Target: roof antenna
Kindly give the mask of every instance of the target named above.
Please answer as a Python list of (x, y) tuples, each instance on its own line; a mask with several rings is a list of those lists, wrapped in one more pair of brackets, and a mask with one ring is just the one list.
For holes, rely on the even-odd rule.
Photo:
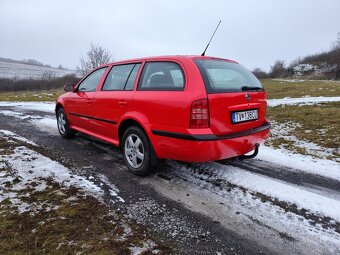
[(212, 41), (213, 38), (221, 22), (221, 20), (220, 20), (214, 32), (207, 45), (204, 51), (201, 55), (201, 56), (205, 56), (205, 53), (209, 46), (211, 41)]

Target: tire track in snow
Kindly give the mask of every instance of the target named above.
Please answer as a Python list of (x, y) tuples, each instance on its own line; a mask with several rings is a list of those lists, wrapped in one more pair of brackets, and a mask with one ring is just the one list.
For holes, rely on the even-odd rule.
[[(275, 206), (282, 208), (286, 212), (290, 212), (302, 216), (313, 225), (319, 224), (326, 229), (331, 229), (340, 234), (340, 201), (332, 198), (328, 198), (327, 194), (321, 194), (311, 192), (301, 187), (278, 181), (272, 178), (267, 178), (263, 176), (251, 173), (243, 169), (230, 166), (221, 166), (217, 163), (197, 164), (192, 165), (173, 162), (169, 162), (165, 172), (158, 174), (162, 177), (170, 180), (174, 177), (180, 178), (197, 186), (211, 191), (223, 197), (233, 189), (238, 189), (243, 192), (247, 192), (258, 199), (263, 203), (268, 202)], [(294, 198), (294, 194), (298, 196), (300, 192), (300, 197)], [(325, 211), (323, 207), (327, 207)], [(273, 190), (280, 190), (276, 192)], [(286, 194), (280, 194), (281, 192)]]
[(329, 190), (334, 192), (340, 191), (340, 181), (313, 173), (309, 173), (305, 171), (302, 171), (269, 162), (256, 159), (250, 159), (252, 160), (238, 161), (237, 160), (231, 161), (226, 161), (222, 164), (227, 166), (229, 165), (244, 169), (252, 172), (267, 176), (294, 184), (302, 186), (310, 186), (314, 188), (322, 187), (325, 190)]

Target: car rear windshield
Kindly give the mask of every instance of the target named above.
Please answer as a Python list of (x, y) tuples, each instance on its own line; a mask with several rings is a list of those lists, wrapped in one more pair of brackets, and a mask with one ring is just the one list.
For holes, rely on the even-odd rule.
[(262, 91), (263, 87), (260, 81), (248, 70), (244, 67), (239, 64), (231, 62), (220, 60), (194, 60), (199, 69), (203, 78), (206, 88), (207, 92), (210, 93), (236, 92), (241, 91)]

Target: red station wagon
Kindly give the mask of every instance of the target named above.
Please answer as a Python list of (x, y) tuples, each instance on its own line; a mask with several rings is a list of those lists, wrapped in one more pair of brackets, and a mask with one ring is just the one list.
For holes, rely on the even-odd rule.
[[(103, 140), (121, 148), (126, 166), (137, 175), (148, 175), (160, 159), (171, 159), (189, 162), (202, 162), (220, 160), (233, 157), (255, 157), (258, 151), (259, 144), (264, 142), (269, 135), (270, 125), (266, 117), (266, 95), (260, 81), (244, 67), (232, 60), (202, 56), (168, 56), (137, 59), (102, 65), (89, 73), (76, 85), (65, 85), (66, 93), (57, 99), (55, 108), (60, 136), (70, 139), (78, 131)], [(254, 150), (252, 155), (244, 155)]]

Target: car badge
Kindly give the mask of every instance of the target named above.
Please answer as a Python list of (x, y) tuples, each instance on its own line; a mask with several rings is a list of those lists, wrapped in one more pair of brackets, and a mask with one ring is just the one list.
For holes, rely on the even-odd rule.
[(245, 96), (246, 100), (249, 101), (250, 99), (250, 94), (248, 92)]

